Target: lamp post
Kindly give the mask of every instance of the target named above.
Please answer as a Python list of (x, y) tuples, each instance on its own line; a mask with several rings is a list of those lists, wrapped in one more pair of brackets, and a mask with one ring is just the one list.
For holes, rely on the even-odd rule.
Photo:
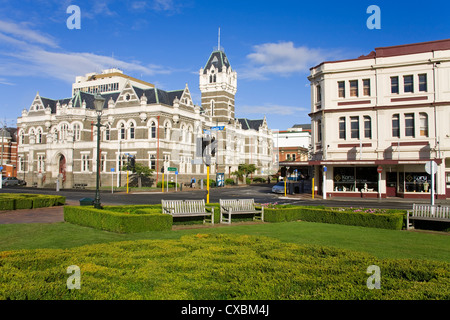
[(94, 202), (94, 207), (101, 210), (100, 195), (99, 187), (100, 173), (100, 131), (101, 123), (100, 123), (105, 99), (101, 95), (97, 93), (94, 98), (94, 102), (95, 110), (97, 114), (97, 125), (96, 123), (97, 129), (97, 165), (96, 188), (96, 192)]

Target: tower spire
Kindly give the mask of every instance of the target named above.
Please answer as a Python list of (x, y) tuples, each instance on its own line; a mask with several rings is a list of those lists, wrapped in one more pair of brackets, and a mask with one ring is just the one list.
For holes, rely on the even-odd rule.
[(219, 26), (218, 33), (218, 51), (220, 51), (220, 28)]

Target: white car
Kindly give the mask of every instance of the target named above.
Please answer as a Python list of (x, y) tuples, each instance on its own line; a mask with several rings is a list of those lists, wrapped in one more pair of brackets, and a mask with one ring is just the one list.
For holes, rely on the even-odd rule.
[(284, 183), (284, 181), (281, 181), (279, 182), (275, 185), (272, 187), (272, 192), (275, 193), (284, 193), (285, 188)]
[(2, 186), (10, 186), (23, 185), (27, 184), (22, 180), (20, 180), (15, 177), (4, 177), (2, 180)]

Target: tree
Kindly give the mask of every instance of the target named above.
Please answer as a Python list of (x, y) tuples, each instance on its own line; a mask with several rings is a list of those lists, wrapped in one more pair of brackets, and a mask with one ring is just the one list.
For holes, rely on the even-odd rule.
[[(138, 187), (141, 188), (142, 186), (142, 178), (151, 178), (153, 174), (154, 170), (155, 169), (151, 169), (147, 166), (137, 162), (135, 162), (134, 165), (134, 170), (133, 175), (135, 175), (137, 177), (138, 181)], [(123, 166), (122, 169), (123, 171), (127, 171), (128, 170), (127, 166)]]
[(237, 171), (233, 172), (233, 174), (237, 176), (239, 178), (245, 177), (246, 180), (249, 174), (251, 174), (256, 171), (256, 166), (253, 164), (239, 164), (238, 169)]

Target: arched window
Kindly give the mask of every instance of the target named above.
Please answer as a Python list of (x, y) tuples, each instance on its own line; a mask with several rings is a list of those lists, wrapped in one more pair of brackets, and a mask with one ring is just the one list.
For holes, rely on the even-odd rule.
[(135, 128), (134, 123), (131, 122), (129, 125), (129, 139), (135, 139)]
[(428, 117), (427, 113), (419, 113), (420, 129), (420, 136), (428, 137)]
[(111, 129), (110, 125), (106, 125), (105, 129), (105, 133), (104, 140), (106, 141), (110, 141), (111, 137)]
[(43, 133), (42, 128), (38, 128), (36, 131), (36, 143), (38, 144), (42, 144), (43, 142), (42, 137), (43, 139)]
[(81, 139), (81, 125), (77, 123), (73, 125), (74, 135), (75, 142), (76, 141), (80, 141)]
[(152, 120), (150, 127), (150, 138), (155, 139), (157, 137), (157, 133), (156, 128), (157, 130), (156, 123), (153, 121)]
[(171, 127), (169, 122), (166, 122), (164, 126), (164, 136), (166, 140), (170, 140), (171, 138), (170, 129)]
[(123, 123), (120, 124), (119, 135), (120, 139), (123, 140), (126, 138), (125, 124)]
[(59, 140), (63, 140), (67, 139), (69, 127), (70, 126), (66, 123), (64, 123), (60, 125), (59, 138)]

